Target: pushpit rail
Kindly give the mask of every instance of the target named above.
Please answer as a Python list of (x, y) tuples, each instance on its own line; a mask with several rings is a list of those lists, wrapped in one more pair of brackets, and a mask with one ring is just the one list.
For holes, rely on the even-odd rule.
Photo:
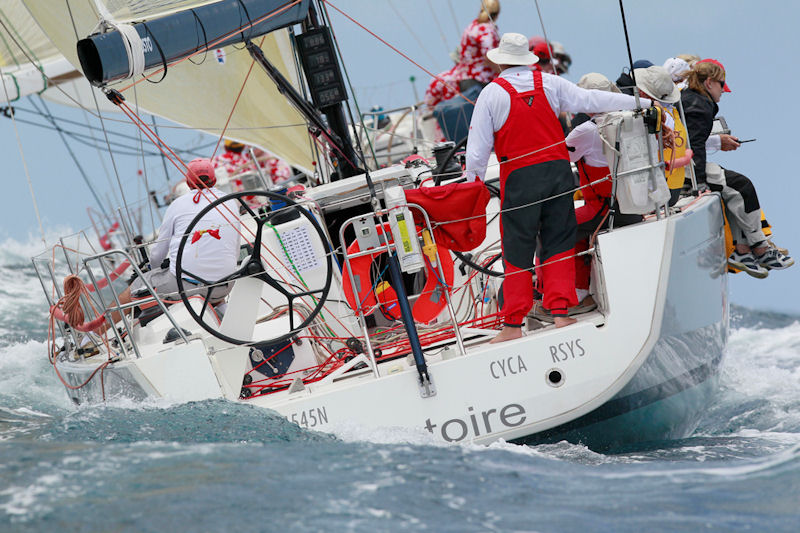
[[(84, 265), (93, 285), (97, 286), (97, 280), (90, 266), (91, 261), (98, 261), (106, 279), (110, 280), (110, 273), (107, 263), (101, 259), (115, 255), (120, 255), (125, 260), (129, 261), (132, 267), (150, 293), (151, 297), (124, 304), (120, 302), (119, 297), (115, 291), (111, 291), (115, 305), (106, 305), (102, 292), (98, 292), (98, 297), (103, 308), (107, 321), (112, 325), (111, 312), (115, 310), (119, 311), (128, 338), (137, 358), (142, 358), (132, 334), (132, 328), (124, 311), (142, 304), (154, 301), (170, 321), (182, 340), (186, 343), (190, 342), (182, 329), (169, 312), (167, 307), (159, 296), (129, 253), (123, 250), (114, 249), (94, 255), (83, 260)], [(128, 355), (127, 349), (119, 332), (116, 327), (112, 327), (115, 335), (126, 356)]]
[[(113, 249), (95, 254), (83, 259), (84, 268), (90, 279), (90, 283), (96, 287), (104, 285), (99, 281), (105, 280), (112, 296), (108, 300), (108, 295), (104, 296), (102, 290), (94, 291), (107, 322), (113, 326), (109, 328), (113, 333), (118, 345), (126, 357), (130, 356), (129, 348), (125, 340), (126, 336), (137, 359), (142, 357), (132, 333), (133, 329), (125, 311), (145, 303), (155, 302), (164, 314), (168, 318), (182, 340), (188, 344), (189, 339), (169, 311), (165, 303), (158, 295), (148, 280), (143, 276), (143, 272), (127, 251), (117, 249)], [(125, 304), (121, 302), (112, 285), (113, 278), (107, 259), (115, 256), (128, 261), (135, 272), (141, 279), (152, 296)], [(63, 296), (60, 285), (49, 259), (43, 273), (42, 268), (44, 261), (40, 258), (34, 258), (32, 262), (43, 289), (49, 306), (55, 305), (46, 281), (48, 277), (58, 299)], [(76, 349), (81, 345), (74, 329), (56, 320), (63, 339), (70, 336)], [(112, 323), (111, 316), (112, 311), (120, 311), (123, 331), (121, 331)], [(96, 275), (90, 265), (94, 262), (98, 262), (103, 273), (102, 277)], [(69, 271), (75, 274), (68, 257)], [(91, 307), (84, 303), (84, 309)]]
[[(356, 216), (346, 220), (340, 228), (339, 233), (340, 242), (345, 243), (345, 230), (358, 221), (372, 218), (376, 225), (388, 224), (388, 216), (391, 211), (407, 207), (418, 211), (423, 215), (425, 224), (423, 229), (430, 232), (431, 239), (436, 248), (437, 260), (436, 268), (440, 280), (445, 280), (439, 246), (436, 243), (429, 217), (423, 207), (417, 204), (407, 203), (385, 209), (376, 209), (374, 212)], [(357, 287), (353, 274), (353, 270), (349, 260), (382, 252), (389, 254), (397, 251), (398, 243), (390, 241), (385, 232), (379, 246), (348, 254), (346, 247), (343, 247), (343, 256), (351, 287)], [(362, 306), (357, 300), (354, 310), (358, 317), (363, 333), (369, 361), (374, 377), (379, 377), (376, 359)], [(456, 342), (459, 349), (460, 355), (465, 355), (466, 351), (455, 311), (453, 307), (448, 286), (443, 291), (448, 312), (453, 325)], [(418, 235), (415, 230), (414, 235)]]

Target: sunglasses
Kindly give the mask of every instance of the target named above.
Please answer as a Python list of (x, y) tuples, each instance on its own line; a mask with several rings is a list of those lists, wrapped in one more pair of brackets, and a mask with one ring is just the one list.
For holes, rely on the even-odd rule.
[(723, 88), (724, 90), (725, 82), (724, 80), (723, 80), (714, 80), (718, 82), (722, 90)]

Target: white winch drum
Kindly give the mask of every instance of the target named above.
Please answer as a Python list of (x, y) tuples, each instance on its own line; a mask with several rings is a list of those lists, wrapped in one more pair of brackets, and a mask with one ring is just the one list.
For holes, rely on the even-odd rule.
[[(596, 119), (598, 130), (604, 141), (603, 150), (612, 174), (622, 174), (628, 171), (638, 169), (642, 170), (617, 177), (616, 195), (619, 211), (626, 214), (647, 214), (669, 201), (670, 194), (662, 167), (646, 168), (659, 163), (659, 147), (656, 136), (648, 133), (642, 116), (632, 111), (623, 111), (603, 114)], [(619, 141), (619, 154), (614, 150)]]

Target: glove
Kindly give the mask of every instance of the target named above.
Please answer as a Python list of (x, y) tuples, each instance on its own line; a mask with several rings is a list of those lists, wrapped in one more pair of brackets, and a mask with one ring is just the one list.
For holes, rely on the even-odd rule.
[(698, 183), (697, 186), (696, 191), (698, 195), (708, 192), (710, 190), (707, 184), (708, 183), (703, 182), (702, 183)]
[(462, 180), (463, 180), (467, 183), (482, 181), (480, 177), (473, 173), (464, 173), (462, 176)]

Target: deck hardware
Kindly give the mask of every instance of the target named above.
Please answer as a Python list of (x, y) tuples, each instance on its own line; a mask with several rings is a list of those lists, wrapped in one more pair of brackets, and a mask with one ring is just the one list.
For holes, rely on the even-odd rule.
[(557, 368), (552, 368), (547, 371), (545, 376), (545, 380), (547, 384), (553, 387), (559, 387), (564, 384), (565, 380), (565, 375), (563, 371)]

